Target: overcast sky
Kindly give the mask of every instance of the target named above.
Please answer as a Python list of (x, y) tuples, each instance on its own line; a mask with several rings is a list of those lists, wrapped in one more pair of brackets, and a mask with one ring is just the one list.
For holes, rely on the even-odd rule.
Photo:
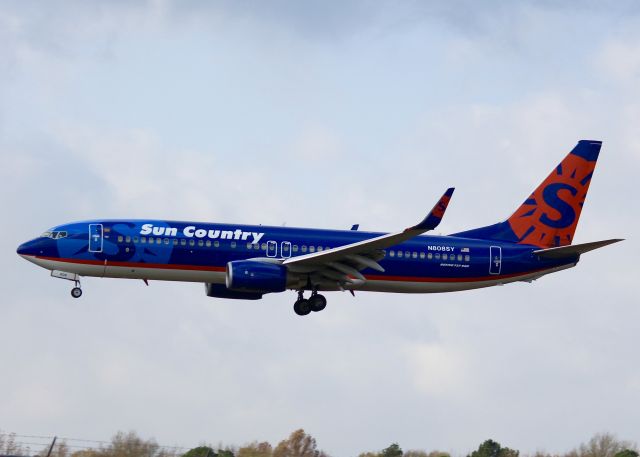
[[(636, 2), (557, 2), (392, 1), (46, 2), (0, 2), (0, 173), (2, 298), (0, 308), (0, 430), (107, 440), (115, 431), (132, 429), (163, 444), (190, 446), (206, 441), (240, 445), (255, 439), (276, 442), (300, 426), (317, 438), (320, 447), (335, 456), (351, 456), (398, 442), (402, 448), (442, 449), (462, 455), (489, 437), (524, 452), (564, 452), (598, 432), (611, 431), (621, 438), (640, 442), (639, 267), (637, 179), (640, 168), (640, 8)], [(576, 236), (576, 243), (623, 236), (628, 241), (585, 255), (577, 268), (524, 284), (444, 295), (330, 294), (327, 310), (301, 319), (292, 312), (293, 291), (251, 303), (207, 298), (201, 285), (86, 278), (83, 298), (72, 300), (67, 284), (15, 255), (16, 245), (59, 223), (92, 218), (161, 218), (343, 229), (359, 222), (364, 230), (396, 230), (421, 219), (448, 185), (458, 188), (439, 231), (444, 234), (497, 222), (509, 216), (580, 138), (605, 141)]]

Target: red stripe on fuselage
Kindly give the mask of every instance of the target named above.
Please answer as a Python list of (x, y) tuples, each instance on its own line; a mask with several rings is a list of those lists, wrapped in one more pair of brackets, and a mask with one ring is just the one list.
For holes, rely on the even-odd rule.
[(426, 277), (404, 276), (378, 275), (364, 275), (367, 280), (391, 281), (406, 282), (477, 282), (490, 280), (514, 278), (519, 276), (523, 276), (544, 271), (548, 269), (543, 268), (525, 272), (508, 274), (482, 276), (480, 277)]
[[(176, 270), (199, 271), (208, 271), (225, 272), (227, 267), (171, 264), (136, 262), (122, 262), (106, 261), (82, 259), (74, 259), (50, 257), (38, 256), (32, 256), (39, 259), (54, 261), (87, 265), (139, 268), (167, 269)], [(502, 275), (492, 275), (477, 277), (431, 277), (409, 276), (379, 275), (375, 274), (365, 275), (367, 280), (378, 281), (411, 282), (477, 282), (491, 280), (511, 278), (527, 275), (544, 271), (548, 269), (543, 268), (525, 272)]]
[(200, 271), (218, 271), (222, 272), (226, 271), (226, 267), (210, 266), (182, 265), (178, 264), (147, 263), (143, 262), (128, 262), (104, 261), (97, 260), (58, 258), (54, 257), (34, 256), (36, 258), (46, 260), (87, 265), (126, 267), (143, 268), (164, 269), (185, 270)]

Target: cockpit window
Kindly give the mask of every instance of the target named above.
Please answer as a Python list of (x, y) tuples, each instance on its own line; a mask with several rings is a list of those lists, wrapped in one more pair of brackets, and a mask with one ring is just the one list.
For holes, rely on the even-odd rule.
[(67, 237), (67, 232), (65, 231), (46, 231), (48, 232), (44, 232), (41, 236), (47, 238), (55, 239), (59, 239)]

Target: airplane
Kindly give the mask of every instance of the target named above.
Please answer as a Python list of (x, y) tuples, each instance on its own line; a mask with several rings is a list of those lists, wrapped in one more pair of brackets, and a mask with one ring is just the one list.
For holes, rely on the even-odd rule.
[[(439, 226), (455, 189), (449, 188), (421, 222), (396, 233), (361, 232), (357, 224), (349, 230), (333, 230), (159, 220), (92, 220), (55, 226), (38, 237), (19, 246), (17, 252), (22, 258), (51, 271), (50, 276), (75, 282), (70, 294), (76, 299), (82, 295), (80, 277), (123, 278), (150, 280), (204, 282), (206, 296), (230, 299), (258, 300), (266, 294), (292, 290), (297, 292), (294, 308), (295, 313), (302, 316), (323, 310), (328, 302), (320, 292), (337, 291), (360, 291), (410, 293), (452, 292), (506, 284), (518, 281), (530, 282), (543, 276), (576, 266), (582, 254), (623, 240), (613, 239), (572, 245), (573, 238), (601, 147), (602, 141), (580, 140), (575, 147), (509, 218), (496, 224), (442, 236), (423, 235)], [(310, 298), (303, 298), (306, 291), (311, 291)]]

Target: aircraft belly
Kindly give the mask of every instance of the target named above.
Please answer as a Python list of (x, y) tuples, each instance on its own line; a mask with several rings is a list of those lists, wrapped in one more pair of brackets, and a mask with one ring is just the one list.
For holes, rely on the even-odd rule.
[(455, 282), (421, 282), (373, 280), (367, 282), (356, 289), (363, 291), (401, 293), (434, 293), (460, 291), (493, 286), (496, 285), (496, 281)]
[(161, 268), (147, 268), (123, 266), (112, 266), (108, 265), (104, 277), (117, 278), (142, 279), (172, 281), (196, 282), (225, 283), (225, 272), (212, 271), (208, 270)]
[(514, 282), (529, 282), (537, 279), (547, 274), (574, 267), (576, 264), (568, 264), (541, 271), (537, 271), (532, 273), (524, 273), (518, 276), (502, 277), (498, 276), (494, 279), (490, 279), (475, 281), (466, 281), (462, 280), (456, 281), (403, 281), (381, 280), (369, 280), (365, 283), (353, 288), (354, 290), (378, 292), (413, 293), (428, 293), (451, 292), (475, 289), (501, 285)]

